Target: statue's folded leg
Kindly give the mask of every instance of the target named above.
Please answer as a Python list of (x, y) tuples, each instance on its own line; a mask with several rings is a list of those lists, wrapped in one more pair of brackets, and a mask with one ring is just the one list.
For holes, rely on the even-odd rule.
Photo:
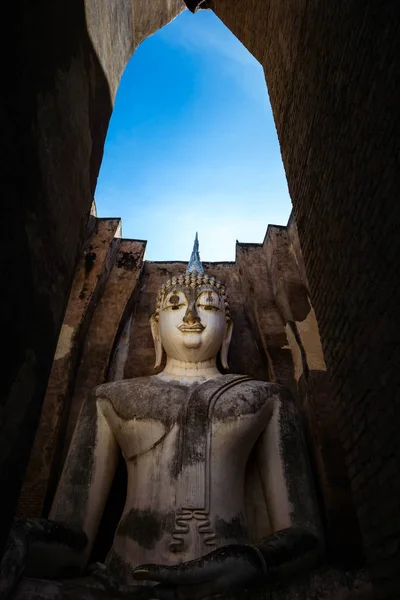
[(138, 566), (134, 571), (134, 577), (139, 580), (148, 580), (161, 582), (161, 586), (154, 589), (155, 597), (161, 600), (174, 600), (178, 598), (190, 598), (197, 600), (208, 598), (219, 598), (236, 590), (241, 586), (271, 582), (281, 579), (283, 581), (288, 574), (296, 574), (306, 566), (311, 567), (317, 565), (321, 555), (318, 537), (313, 533), (301, 527), (294, 526), (271, 534), (257, 545), (232, 544), (221, 547), (198, 559), (172, 566), (151, 564)]
[[(24, 573), (31, 574), (34, 566), (41, 568), (43, 562), (42, 555), (48, 558), (49, 550), (55, 554), (63, 548), (63, 543), (66, 549), (78, 549), (86, 543), (86, 536), (76, 528), (42, 519), (15, 520), (9, 535), (5, 551), (0, 562), (0, 600), (25, 600), (29, 599), (42, 600), (115, 600), (127, 599), (140, 600), (149, 600), (152, 596), (151, 587), (122, 585), (107, 569), (104, 565), (97, 563), (91, 567), (87, 575), (54, 580), (41, 576), (29, 576), (23, 577)], [(54, 542), (59, 542), (55, 547)]]
[(13, 527), (9, 534), (5, 550), (0, 562), (0, 600), (4, 600), (8, 598), (17, 585), (24, 571), (26, 563), (28, 551), (28, 542), (27, 537), (23, 528)]

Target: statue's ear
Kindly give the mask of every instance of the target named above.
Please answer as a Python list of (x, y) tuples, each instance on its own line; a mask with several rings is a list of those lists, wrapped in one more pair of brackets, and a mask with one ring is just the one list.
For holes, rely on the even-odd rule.
[(160, 336), (159, 335), (158, 321), (153, 314), (150, 318), (150, 324), (153, 340), (155, 351), (155, 362), (154, 369), (158, 368), (161, 364), (162, 360), (162, 354), (163, 350)]
[(220, 352), (221, 363), (224, 369), (228, 369), (228, 353), (232, 335), (233, 327), (233, 321), (229, 320), (226, 325), (225, 335), (222, 344)]

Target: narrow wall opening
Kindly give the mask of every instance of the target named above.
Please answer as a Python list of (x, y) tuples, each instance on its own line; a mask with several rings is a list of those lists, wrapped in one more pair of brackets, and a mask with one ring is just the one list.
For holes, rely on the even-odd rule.
[(104, 155), (95, 196), (99, 217), (117, 216), (122, 218), (123, 236), (148, 240), (146, 259), (153, 260), (186, 259), (195, 231), (199, 231), (202, 256), (205, 260), (234, 260), (235, 240), (255, 242), (262, 242), (268, 222), (286, 224), (291, 207), (278, 141), (262, 67), (212, 11), (201, 11), (194, 15), (186, 10), (174, 20), (140, 45), (128, 64), (120, 83), (106, 141)]

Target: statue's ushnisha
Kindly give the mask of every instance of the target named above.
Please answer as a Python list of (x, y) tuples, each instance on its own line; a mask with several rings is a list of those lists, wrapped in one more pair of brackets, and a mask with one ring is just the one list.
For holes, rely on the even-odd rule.
[(296, 409), (290, 394), (279, 385), (254, 380), (244, 375), (220, 374), (215, 361), (219, 351), (222, 365), (226, 368), (232, 325), (225, 287), (214, 278), (206, 275), (200, 260), (197, 236), (186, 274), (173, 277), (160, 288), (154, 315), (150, 319), (156, 354), (156, 366), (161, 364), (163, 349), (166, 354), (166, 367), (157, 375), (109, 383), (98, 386), (83, 406), (49, 517), (85, 534), (88, 541), (83, 549), (63, 541), (65, 552), (56, 554), (48, 537), (48, 556), (36, 570), (37, 577), (62, 576), (65, 565), (82, 571), (86, 567), (113, 479), (120, 449), (125, 460), (128, 478), (125, 506), (107, 557), (103, 578), (109, 578), (113, 585), (133, 585), (138, 579), (164, 583), (151, 589), (151, 597), (207, 597), (227, 591), (238, 584), (285, 575), (313, 563), (321, 553), (322, 537), (305, 447)]

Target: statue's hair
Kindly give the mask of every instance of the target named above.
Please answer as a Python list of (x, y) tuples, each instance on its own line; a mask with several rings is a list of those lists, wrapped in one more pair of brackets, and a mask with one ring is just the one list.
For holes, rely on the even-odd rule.
[(225, 313), (227, 322), (231, 320), (229, 301), (226, 292), (225, 286), (214, 277), (209, 277), (208, 275), (194, 271), (190, 273), (184, 273), (178, 276), (174, 276), (163, 284), (159, 290), (156, 303), (156, 309), (153, 317), (158, 321), (160, 309), (162, 301), (172, 288), (178, 285), (185, 285), (194, 289), (203, 285), (208, 285), (214, 288), (224, 301)]

